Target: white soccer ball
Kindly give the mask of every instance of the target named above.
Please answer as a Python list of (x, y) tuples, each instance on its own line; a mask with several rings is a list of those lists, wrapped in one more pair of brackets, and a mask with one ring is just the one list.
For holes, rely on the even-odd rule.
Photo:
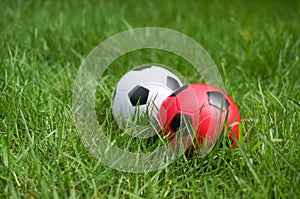
[(125, 74), (119, 81), (114, 91), (112, 106), (112, 110), (114, 118), (118, 125), (124, 128), (137, 121), (139, 121), (139, 117), (145, 118), (146, 115), (149, 120), (155, 118), (156, 120), (158, 111), (164, 99), (165, 99), (178, 88), (182, 86), (182, 82), (175, 74), (164, 68), (156, 66), (141, 66), (130, 71)]

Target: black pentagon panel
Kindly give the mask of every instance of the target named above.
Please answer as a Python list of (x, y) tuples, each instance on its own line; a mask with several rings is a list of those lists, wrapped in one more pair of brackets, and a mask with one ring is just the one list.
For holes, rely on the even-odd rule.
[(175, 90), (179, 88), (180, 86), (180, 85), (177, 80), (172, 77), (168, 76), (167, 79), (167, 85), (170, 89)]
[(208, 92), (208, 96), (209, 104), (223, 111), (227, 110), (227, 109), (229, 105), (229, 103), (223, 94), (219, 92), (213, 91), (212, 92)]
[(153, 67), (151, 66), (143, 66), (133, 69), (133, 71), (139, 71), (149, 68)]
[(185, 86), (180, 87), (173, 92), (170, 96), (175, 96), (179, 94), (179, 93), (188, 87), (187, 85), (183, 85)]
[(173, 132), (176, 132), (180, 126), (181, 114), (179, 113), (177, 113), (172, 120), (170, 124), (170, 128), (171, 128)]
[(188, 115), (183, 114), (179, 113), (177, 113), (172, 120), (170, 124), (170, 128), (171, 128), (173, 132), (177, 132), (180, 126), (183, 131), (182, 137), (183, 136), (185, 136), (189, 134), (189, 129), (188, 131), (189, 125), (193, 124), (192, 123), (192, 118)]
[(133, 106), (135, 106), (139, 104), (139, 105), (143, 105), (147, 103), (147, 99), (149, 94), (149, 90), (141, 86), (137, 86), (131, 90), (128, 94), (130, 101)]
[(188, 133), (192, 130), (191, 128), (192, 122), (192, 118), (188, 115), (183, 114), (182, 117), (182, 121), (181, 128), (184, 130), (182, 136), (186, 136), (190, 134)]

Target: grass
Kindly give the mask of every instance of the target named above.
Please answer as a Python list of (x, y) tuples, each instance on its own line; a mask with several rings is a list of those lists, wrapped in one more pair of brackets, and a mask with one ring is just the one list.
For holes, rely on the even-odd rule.
[[(0, 198), (164, 198), (299, 198), (300, 172), (299, 164), (300, 132), (299, 114), (300, 108), (300, 39), (299, 35), (300, 1), (267, 1), (263, 3), (256, 1), (227, 1), (195, 2), (191, 3), (167, 1), (124, 2), (112, 1), (86, 2), (66, 1), (54, 3), (47, 1), (1, 1), (0, 24), (1, 29), (0, 60)], [(77, 133), (71, 111), (73, 86), (80, 64), (90, 51), (103, 40), (115, 34), (133, 27), (156, 26), (170, 28), (185, 33), (200, 43), (211, 55), (222, 74), (227, 91), (238, 104), (243, 121), (243, 138), (238, 149), (224, 148), (221, 141), (205, 158), (200, 159), (196, 157), (182, 158), (162, 170), (145, 174), (135, 174), (122, 172), (112, 169), (93, 158), (83, 145)], [(131, 67), (150, 62), (162, 63), (174, 67), (185, 75), (191, 81), (200, 81), (193, 74), (184, 60), (164, 52), (143, 50), (126, 55), (115, 61), (107, 72), (106, 90), (110, 93), (121, 75)], [(110, 111), (109, 95), (104, 101), (97, 101), (104, 109), (98, 108), (98, 117)]]

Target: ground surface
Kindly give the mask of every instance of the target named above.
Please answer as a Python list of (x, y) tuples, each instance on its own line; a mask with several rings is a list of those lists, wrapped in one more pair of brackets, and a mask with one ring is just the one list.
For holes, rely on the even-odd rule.
[[(101, 198), (105, 197), (118, 198), (160, 198), (164, 197), (177, 198), (242, 198), (300, 198), (300, 121), (300, 77), (300, 40), (299, 33), (300, 5), (299, 1), (268, 1), (263, 4), (259, 1), (216, 1), (208, 2), (139, 1), (102, 1), (93, 3), (69, 1), (54, 3), (39, 1), (4, 1), (0, 3), (0, 136), (0, 198), (19, 198)], [(200, 159), (196, 157), (181, 158), (165, 169), (145, 174), (134, 174), (117, 171), (106, 166), (92, 157), (82, 144), (74, 124), (71, 110), (73, 85), (81, 62), (95, 46), (105, 39), (133, 27), (156, 26), (169, 28), (185, 33), (203, 45), (215, 62), (221, 72), (228, 92), (237, 103), (240, 109), (243, 122), (243, 140), (238, 148), (232, 149), (218, 145), (204, 158)], [(147, 62), (155, 62), (173, 66), (187, 76), (190, 81), (200, 81), (190, 72), (186, 62), (165, 52), (151, 52), (146, 50), (122, 57), (113, 64), (107, 73), (107, 87), (103, 88), (110, 94), (119, 77), (131, 67)], [(99, 120), (110, 111), (109, 94), (105, 100), (97, 102), (100, 107), (98, 111)]]

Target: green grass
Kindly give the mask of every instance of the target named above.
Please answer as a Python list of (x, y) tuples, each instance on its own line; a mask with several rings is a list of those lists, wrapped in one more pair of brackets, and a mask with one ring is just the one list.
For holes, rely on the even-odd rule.
[[(0, 2), (0, 32), (1, 36), (0, 53), (0, 198), (163, 198), (300, 198), (300, 114), (300, 38), (299, 33), (300, 1), (269, 1), (262, 3), (258, 1), (222, 1), (200, 2), (147, 1), (135, 2), (101, 1), (92, 3), (68, 1), (54, 3), (39, 1), (5, 1)], [(224, 148), (221, 141), (205, 158), (200, 159), (196, 157), (182, 158), (162, 170), (145, 174), (135, 174), (117, 171), (94, 159), (82, 144), (75, 126), (71, 110), (73, 85), (81, 62), (95, 46), (108, 37), (132, 27), (156, 26), (169, 28), (185, 33), (200, 43), (209, 52), (222, 74), (227, 91), (238, 104), (243, 121), (243, 138), (238, 149)], [(106, 89), (110, 95), (115, 84), (123, 73), (133, 67), (144, 63), (155, 62), (173, 66), (185, 75), (189, 81), (202, 81), (195, 77), (185, 61), (178, 57), (164, 52), (144, 50), (126, 55), (115, 61), (105, 74)], [(110, 111), (110, 99), (107, 95), (103, 101), (96, 101), (102, 108), (97, 109), (99, 118)], [(126, 144), (127, 138), (122, 141)]]

